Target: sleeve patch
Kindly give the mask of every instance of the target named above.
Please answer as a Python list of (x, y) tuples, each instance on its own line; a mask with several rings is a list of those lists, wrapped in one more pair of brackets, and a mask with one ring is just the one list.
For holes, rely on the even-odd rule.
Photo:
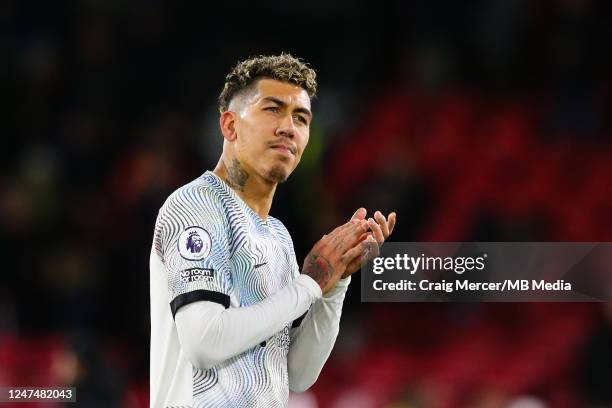
[(191, 261), (197, 261), (206, 258), (210, 253), (212, 242), (209, 233), (203, 228), (196, 226), (192, 226), (185, 229), (181, 234), (178, 241), (178, 251), (182, 258)]
[(214, 269), (210, 268), (190, 268), (184, 270), (180, 272), (181, 280), (183, 283), (187, 283), (199, 281), (203, 281), (212, 282), (214, 278), (214, 273), (215, 275)]

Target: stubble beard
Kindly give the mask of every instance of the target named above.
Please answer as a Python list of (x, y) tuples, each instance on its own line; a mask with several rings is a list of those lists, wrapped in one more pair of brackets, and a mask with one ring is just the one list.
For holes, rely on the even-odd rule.
[(288, 179), (289, 173), (283, 166), (274, 166), (266, 172), (265, 177), (269, 182), (276, 183), (283, 183)]

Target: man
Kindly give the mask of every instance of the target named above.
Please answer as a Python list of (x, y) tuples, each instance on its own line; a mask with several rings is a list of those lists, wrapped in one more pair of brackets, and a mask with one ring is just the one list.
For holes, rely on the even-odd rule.
[(364, 260), (377, 254), (378, 247), (393, 230), (396, 218), (392, 212), (388, 220), (379, 212), (366, 220), (366, 210), (360, 207), (350, 221), (323, 237), (308, 254), (300, 271), (296, 260), (291, 237), (281, 222), (268, 215), (277, 184), (286, 180), (296, 167), (307, 144), (312, 116), (310, 101), (316, 92), (315, 72), (298, 59), (284, 55), (252, 58), (238, 64), (227, 77), (225, 86), (220, 96), (220, 127), (224, 138), (223, 153), (216, 168), (174, 192), (159, 211), (151, 254), (151, 407), (280, 407), (288, 405), (288, 390), (304, 391), (314, 383), (331, 351), (338, 332), (342, 303), (352, 275)]

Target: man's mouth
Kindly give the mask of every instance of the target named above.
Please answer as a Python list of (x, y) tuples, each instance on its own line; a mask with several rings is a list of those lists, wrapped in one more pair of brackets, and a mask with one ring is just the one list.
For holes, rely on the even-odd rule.
[(295, 155), (296, 153), (296, 148), (288, 144), (276, 143), (277, 144), (273, 144), (269, 147), (277, 151), (286, 155)]

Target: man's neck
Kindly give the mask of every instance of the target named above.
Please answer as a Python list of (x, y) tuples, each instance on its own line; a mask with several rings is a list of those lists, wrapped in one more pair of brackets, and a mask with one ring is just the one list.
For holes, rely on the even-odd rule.
[(222, 157), (219, 161), (213, 172), (230, 186), (246, 204), (264, 220), (266, 220), (270, 210), (277, 183), (271, 183), (256, 174), (250, 174), (245, 170), (237, 159), (228, 160)]

